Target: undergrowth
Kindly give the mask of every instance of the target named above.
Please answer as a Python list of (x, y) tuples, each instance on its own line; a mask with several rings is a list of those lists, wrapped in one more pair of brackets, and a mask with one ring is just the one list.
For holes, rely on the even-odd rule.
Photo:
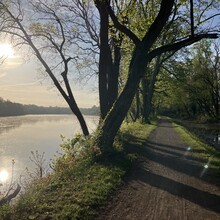
[(91, 138), (86, 138), (78, 134), (73, 140), (66, 140), (63, 136), (63, 144), (61, 145), (64, 155), (56, 159), (52, 166), (54, 170), (53, 173), (31, 183), (13, 206), (8, 204), (0, 207), (0, 219), (3, 220), (50, 220), (54, 220), (87, 219), (85, 220), (94, 219), (100, 208), (104, 206), (109, 196), (123, 181), (123, 177), (130, 169), (134, 157), (125, 153), (123, 145), (131, 135), (138, 135), (144, 137), (152, 131), (155, 126), (150, 126), (148, 130), (146, 126), (139, 123), (135, 123), (131, 125), (124, 125), (118, 135), (115, 147), (115, 153), (107, 160), (100, 160), (100, 150), (92, 146)]

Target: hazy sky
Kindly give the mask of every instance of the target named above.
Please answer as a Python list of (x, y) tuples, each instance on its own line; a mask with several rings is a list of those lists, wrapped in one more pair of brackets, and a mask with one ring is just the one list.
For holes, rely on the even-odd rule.
[[(34, 61), (30, 60), (25, 62), (15, 50), (14, 56), (10, 56), (3, 64), (0, 64), (0, 96), (4, 99), (8, 99), (14, 102), (18, 102), (24, 104), (33, 104), (45, 106), (66, 106), (64, 99), (60, 96), (58, 91), (54, 88), (51, 81), (48, 77), (46, 78), (38, 71), (39, 67)], [(74, 82), (73, 90), (79, 107), (90, 107), (94, 105), (98, 105), (97, 86), (95, 82), (82, 83), (84, 84), (80, 86), (80, 82)], [(1, 48), (1, 42), (0, 44), (0, 56), (2, 52)]]

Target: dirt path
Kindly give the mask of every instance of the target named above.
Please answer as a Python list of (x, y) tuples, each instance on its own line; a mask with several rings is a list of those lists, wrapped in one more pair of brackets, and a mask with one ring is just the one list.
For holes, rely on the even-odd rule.
[(218, 177), (210, 176), (211, 169), (204, 169), (205, 162), (196, 156), (200, 152), (191, 152), (186, 144), (180, 138), (172, 127), (170, 122), (166, 120), (161, 120), (158, 127), (151, 135), (148, 141), (138, 140), (144, 146), (130, 146), (131, 150), (138, 150), (141, 155), (140, 160), (134, 168), (125, 187), (119, 193), (109, 206), (106, 211), (102, 213), (98, 219), (103, 220), (162, 220), (220, 220), (220, 188), (213, 184), (212, 180)]

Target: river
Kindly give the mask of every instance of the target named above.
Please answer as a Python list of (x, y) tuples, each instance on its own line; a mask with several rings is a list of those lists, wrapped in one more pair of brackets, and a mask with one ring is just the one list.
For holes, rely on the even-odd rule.
[[(27, 116), (5, 117), (1, 117), (0, 120), (0, 187), (3, 182), (11, 179), (12, 171), (12, 161), (14, 162), (13, 171), (14, 172), (13, 177), (16, 182), (22, 175), (25, 175), (26, 170), (27, 166), (30, 170), (36, 167), (30, 159), (31, 151), (38, 151), (41, 156), (44, 152), (45, 166), (49, 167), (49, 163), (54, 159), (54, 155), (60, 152), (60, 144), (62, 143), (60, 135), (62, 135), (68, 138), (72, 138), (76, 133), (81, 132), (79, 124), (76, 119), (74, 115), (25, 115)], [(95, 116), (85, 116), (85, 119), (89, 128), (90, 132), (94, 131), (97, 126), (99, 117)]]

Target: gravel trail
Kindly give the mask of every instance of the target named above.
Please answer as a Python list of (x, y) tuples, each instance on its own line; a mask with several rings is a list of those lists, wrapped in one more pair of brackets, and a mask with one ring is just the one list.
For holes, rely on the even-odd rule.
[(130, 145), (128, 149), (132, 152), (137, 151), (141, 156), (134, 168), (125, 185), (111, 202), (105, 211), (103, 211), (97, 219), (100, 220), (220, 220), (220, 187), (216, 185), (216, 181), (220, 182), (220, 178), (213, 174), (212, 170), (203, 168), (206, 162), (199, 156), (199, 152), (193, 151), (181, 139), (172, 126), (169, 120), (162, 119), (160, 122), (157, 129), (153, 132), (147, 140), (137, 140), (141, 145)]

